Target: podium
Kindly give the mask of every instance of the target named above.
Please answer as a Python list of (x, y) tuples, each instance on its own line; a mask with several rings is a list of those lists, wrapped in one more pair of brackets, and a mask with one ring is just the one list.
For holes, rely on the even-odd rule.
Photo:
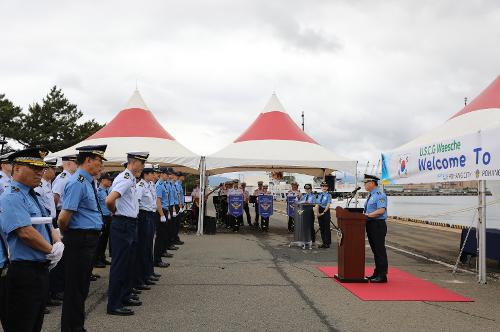
[(289, 247), (296, 246), (302, 247), (302, 249), (312, 249), (312, 241), (311, 226), (314, 222), (314, 213), (313, 209), (316, 204), (310, 203), (296, 203), (294, 219), (295, 224), (294, 235), (294, 240), (289, 245)]
[(339, 241), (338, 256), (338, 273), (334, 277), (341, 282), (348, 282), (352, 283), (363, 282), (369, 282), (365, 277), (365, 230), (367, 217), (363, 213), (363, 208), (349, 208), (345, 209), (341, 207), (336, 207), (336, 214), (338, 225), (342, 233), (341, 241)]

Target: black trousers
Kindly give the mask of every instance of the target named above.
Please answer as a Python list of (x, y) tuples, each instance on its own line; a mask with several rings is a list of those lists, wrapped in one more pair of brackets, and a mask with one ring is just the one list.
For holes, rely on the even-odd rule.
[[(167, 220), (166, 222), (162, 222), (161, 223), (159, 213), (156, 218), (156, 235), (154, 245), (154, 262), (157, 263), (162, 261), (161, 257), (166, 250), (166, 249), (170, 244), (170, 239), (169, 232), (171, 220)], [(169, 218), (170, 213), (168, 209), (163, 209), (163, 212), (166, 217)]]
[[(109, 234), (112, 217), (110, 216), (103, 216), (103, 227), (102, 232), (99, 238), (98, 246), (97, 247), (96, 260), (104, 262), (104, 261), (106, 257), (106, 251), (108, 244), (109, 238)], [(111, 255), (111, 243), (109, 247), (110, 257)]]
[(244, 203), (244, 212), (246, 215), (247, 222), (250, 227), (251, 225), (251, 217), (249, 208), (249, 204), (248, 203)]
[(254, 206), (255, 210), (255, 220), (254, 224), (255, 226), (259, 226), (259, 216), (260, 218), (259, 212), (258, 205), (256, 202)]
[(374, 275), (382, 276), (386, 276), (388, 271), (388, 263), (386, 250), (385, 243), (385, 239), (387, 232), (387, 227), (386, 220), (381, 220), (369, 219), (366, 223), (366, 229), (367, 235), (371, 249), (374, 255), (375, 264), (375, 268)]
[(262, 230), (266, 230), (266, 232), (269, 228), (269, 217), (267, 218), (261, 217), (261, 226)]
[(115, 310), (121, 308), (124, 301), (128, 299), (132, 285), (133, 267), (135, 260), (135, 255), (137, 236), (137, 219), (123, 216), (113, 216), (110, 231), (110, 236), (113, 247), (113, 257), (109, 276), (108, 299), (107, 310)]
[(291, 232), (293, 232), (295, 227), (294, 220), (294, 218), (290, 216), (288, 218), (288, 230)]
[(6, 313), (7, 307), (6, 278), (2, 276), (3, 270), (3, 268), (0, 268), (0, 323), (4, 330), (6, 327)]
[(90, 279), (95, 256), (96, 250), (98, 244), (100, 231), (96, 230), (90, 230), (70, 229), (65, 232), (63, 240), (65, 247), (63, 255), (65, 258), (65, 287), (61, 319), (61, 331), (80, 331), (84, 329), (85, 311), (85, 301), (89, 293)]
[(174, 205), (174, 209), (176, 213), (176, 217), (174, 219), (173, 217), (174, 224), (174, 228), (173, 244), (178, 241), (180, 241), (179, 233), (182, 220), (182, 215), (179, 214), (180, 209), (179, 205)]
[(41, 331), (44, 317), (44, 311), (48, 295), (49, 280), (48, 263), (43, 263), (27, 261), (19, 261), (17, 262), (12, 262), (6, 275), (7, 303), (6, 314), (7, 318), (5, 328), (5, 332), (24, 332)]
[[(52, 296), (58, 293), (64, 292), (65, 282), (65, 262), (63, 257), (53, 269), (49, 273), (49, 296)], [(55, 226), (57, 229), (57, 220), (61, 210), (56, 210), (56, 221), (54, 222)]]
[(155, 213), (150, 211), (140, 210), (138, 215), (137, 238), (136, 262), (134, 266), (135, 270), (134, 283), (136, 285), (143, 285), (146, 280), (151, 276), (152, 258), (152, 238), (154, 217)]
[[(321, 216), (320, 215), (318, 219), (320, 230), (322, 240), (322, 244), (330, 246), (331, 244), (331, 238), (330, 221), (331, 217), (330, 214), (330, 210), (328, 210), (324, 215)], [(320, 206), (318, 211), (322, 214), (325, 209)]]

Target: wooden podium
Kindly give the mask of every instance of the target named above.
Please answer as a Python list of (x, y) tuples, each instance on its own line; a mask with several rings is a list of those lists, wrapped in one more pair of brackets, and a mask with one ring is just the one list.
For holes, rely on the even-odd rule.
[(365, 230), (367, 217), (363, 213), (363, 209), (355, 208), (349, 208), (345, 209), (341, 207), (336, 207), (336, 215), (338, 226), (342, 233), (341, 241), (339, 241), (338, 256), (338, 274), (333, 276), (341, 282), (369, 282), (365, 277)]

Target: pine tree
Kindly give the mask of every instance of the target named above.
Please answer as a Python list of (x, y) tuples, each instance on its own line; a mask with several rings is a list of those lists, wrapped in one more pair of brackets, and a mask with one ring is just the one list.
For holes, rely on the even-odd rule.
[[(22, 119), (22, 109), (18, 106), (14, 105), (9, 99), (5, 98), (5, 94), (0, 94), (0, 141), (4, 141), (8, 139), (12, 139), (17, 140), (20, 132)], [(2, 146), (2, 150), (0, 153), (8, 152), (11, 149), (7, 146)]]

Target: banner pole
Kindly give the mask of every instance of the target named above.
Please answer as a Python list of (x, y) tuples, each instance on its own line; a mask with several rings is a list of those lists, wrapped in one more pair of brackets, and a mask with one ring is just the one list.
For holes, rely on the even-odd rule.
[(478, 282), (481, 284), (486, 284), (487, 280), (486, 279), (486, 180), (479, 180), (478, 187), (478, 225), (477, 229), (479, 241), (478, 246), (478, 255), (479, 269)]

